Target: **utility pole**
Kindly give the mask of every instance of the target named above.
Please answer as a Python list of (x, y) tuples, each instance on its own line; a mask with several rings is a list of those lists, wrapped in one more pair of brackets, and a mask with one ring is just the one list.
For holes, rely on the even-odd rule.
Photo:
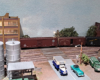
[(57, 30), (57, 38), (59, 38), (59, 30)]
[(80, 65), (82, 62), (82, 43), (81, 41), (81, 45), (80, 56)]
[(57, 30), (57, 33), (58, 43), (59, 45), (59, 30)]

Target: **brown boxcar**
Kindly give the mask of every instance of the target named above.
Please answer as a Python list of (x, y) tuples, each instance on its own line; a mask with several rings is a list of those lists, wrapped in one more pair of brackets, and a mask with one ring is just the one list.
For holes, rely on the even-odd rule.
[(58, 40), (57, 42), (57, 38), (53, 37), (38, 37), (36, 38), (21, 38), (20, 40), (21, 44), (21, 48), (33, 48), (40, 47), (44, 47), (57, 46)]
[(81, 44), (82, 41), (82, 45), (85, 45), (86, 41), (85, 37), (77, 37), (73, 39), (73, 45), (76, 45)]
[(71, 42), (70, 38), (66, 37), (59, 37), (58, 41), (58, 45), (61, 46), (70, 46), (70, 40)]
[(20, 39), (21, 45), (20, 43), (21, 47), (22, 48), (32, 48), (33, 43), (32, 38), (22, 38)]
[(80, 42), (82, 42), (84, 46), (85, 44), (85, 37), (60, 37), (58, 41), (59, 46), (74, 46), (82, 43)]

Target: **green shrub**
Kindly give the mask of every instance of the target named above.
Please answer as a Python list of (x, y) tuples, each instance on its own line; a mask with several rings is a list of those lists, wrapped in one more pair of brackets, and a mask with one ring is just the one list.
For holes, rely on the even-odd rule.
[(28, 35), (23, 35), (22, 38), (30, 38), (30, 36)]
[(82, 61), (84, 64), (88, 64), (89, 63), (89, 59), (87, 55), (86, 54), (82, 54)]

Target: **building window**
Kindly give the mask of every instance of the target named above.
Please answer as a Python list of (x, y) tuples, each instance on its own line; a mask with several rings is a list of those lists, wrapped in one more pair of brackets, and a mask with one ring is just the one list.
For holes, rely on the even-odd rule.
[(0, 30), (0, 35), (2, 35), (2, 30)]
[(2, 22), (0, 20), (0, 26), (2, 26)]
[(8, 22), (6, 20), (4, 23), (4, 26), (8, 26)]
[(5, 21), (4, 24), (4, 26), (18, 26), (18, 25), (17, 21)]
[(16, 22), (13, 22), (13, 25), (16, 26)]
[(18, 30), (14, 29), (5, 29), (4, 32), (4, 34), (18, 34)]
[(11, 25), (11, 22), (8, 22), (8, 25)]
[(18, 30), (14, 29), (13, 29), (11, 33), (12, 34), (18, 34)]

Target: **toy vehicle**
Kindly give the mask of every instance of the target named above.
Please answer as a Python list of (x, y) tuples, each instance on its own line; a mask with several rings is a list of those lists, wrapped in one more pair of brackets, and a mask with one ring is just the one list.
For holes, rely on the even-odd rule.
[(93, 67), (95, 71), (100, 71), (100, 62), (98, 61), (96, 57), (90, 57), (90, 60), (89, 60), (91, 67)]
[(98, 57), (98, 61), (100, 62), (100, 57)]
[(75, 72), (78, 77), (80, 76), (84, 76), (84, 72), (81, 70), (80, 69), (78, 65), (72, 65), (70, 66), (73, 71)]
[(19, 78), (15, 79), (11, 79), (14, 80), (30, 80), (27, 78), (23, 78), (25, 79)]
[(65, 65), (65, 60), (60, 56), (53, 56), (53, 62), (52, 60), (54, 67), (58, 70), (59, 70), (61, 77), (63, 75), (67, 75), (68, 74), (67, 69)]

